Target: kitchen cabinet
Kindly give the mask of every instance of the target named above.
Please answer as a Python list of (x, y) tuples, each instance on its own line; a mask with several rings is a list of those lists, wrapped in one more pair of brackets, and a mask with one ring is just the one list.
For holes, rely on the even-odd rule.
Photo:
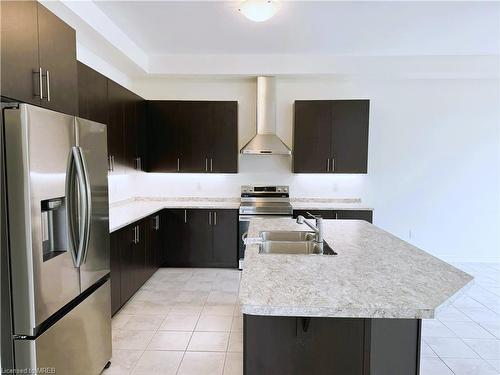
[(121, 251), (120, 253), (121, 238), (122, 236), (121, 231), (117, 231), (110, 234), (110, 270), (111, 292), (111, 304), (112, 314), (114, 314), (119, 310), (122, 305), (121, 298)]
[(311, 217), (307, 214), (310, 213), (313, 215), (322, 217), (324, 219), (347, 219), (364, 220), (373, 223), (373, 212), (370, 210), (315, 210), (313, 209), (309, 210), (305, 210), (293, 210), (293, 217), (295, 218), (300, 215), (304, 216), (306, 219)]
[(0, 3), (1, 11), (1, 51), (0, 55), (1, 61), (1, 96), (35, 105), (40, 105), (40, 82), (38, 54), (38, 29), (37, 2), (33, 1), (3, 1)]
[(238, 210), (218, 209), (220, 210), (213, 210), (213, 245), (211, 266), (216, 267), (223, 267), (236, 268), (238, 265), (238, 253), (237, 249), (238, 243)]
[(148, 163), (147, 172), (222, 173), (236, 173), (238, 160), (237, 129), (237, 102), (193, 101), (148, 101), (148, 148), (147, 155)]
[(145, 273), (145, 251), (146, 247), (145, 236), (145, 221), (141, 220), (125, 228), (121, 233), (122, 235), (120, 247), (121, 255), (121, 301), (122, 305), (131, 298), (134, 294), (146, 280)]
[(123, 104), (124, 118), (124, 140), (125, 144), (124, 148), (125, 156), (125, 166), (130, 170), (142, 170), (143, 162), (143, 158), (141, 154), (141, 149), (140, 144), (141, 138), (141, 134), (144, 130), (145, 124), (141, 123), (143, 114), (141, 112), (141, 106), (144, 100), (142, 98), (128, 90), (127, 89), (124, 93), (125, 100)]
[(237, 235), (238, 215), (237, 210), (221, 210), (189, 209), (183, 210), (175, 209), (167, 211), (165, 239), (167, 255), (165, 265), (170, 266), (197, 267), (237, 267), (237, 252), (238, 246)]
[(196, 209), (189, 209), (186, 216), (187, 236), (182, 240), (187, 243), (188, 261), (190, 266), (197, 267), (206, 267), (211, 262), (212, 246), (212, 210)]
[(153, 275), (160, 265), (160, 256), (164, 243), (162, 234), (164, 221), (163, 218), (163, 214), (159, 212), (151, 216), (146, 219), (146, 234), (145, 259), (145, 270), (146, 280)]
[(117, 174), (122, 174), (129, 170), (142, 170), (144, 157), (140, 153), (144, 151), (142, 133), (146, 131), (144, 122), (145, 116), (144, 100), (139, 96), (130, 91), (113, 81), (108, 79), (108, 152), (110, 160), (110, 172)]
[(179, 157), (181, 148), (180, 141), (180, 121), (178, 118), (179, 106), (177, 102), (171, 101), (147, 101), (147, 114), (148, 118), (147, 139), (148, 148), (147, 155), (147, 171), (152, 172), (178, 172), (180, 165)]
[(78, 79), (79, 117), (105, 124), (108, 122), (108, 98), (107, 91), (108, 79), (103, 75), (84, 64), (78, 61), (77, 63), (78, 69)]
[(111, 80), (108, 80), (108, 121), (107, 123), (108, 127), (107, 131), (108, 141), (108, 149), (110, 168), (110, 172), (117, 174), (124, 173), (125, 169), (124, 132), (124, 112), (123, 108), (124, 96), (124, 89), (118, 84)]
[(293, 173), (367, 173), (369, 110), (369, 100), (301, 100), (294, 103), (294, 134)]
[(2, 27), (1, 60), (2, 96), (15, 100), (25, 102), (68, 114), (74, 115), (78, 114), (78, 92), (76, 50), (76, 31), (69, 26), (38, 2), (30, 1), (25, 2), (15, 1), (1, 3), (2, 13), (1, 19)]
[(164, 234), (165, 242), (165, 253), (162, 253), (161, 260), (161, 265), (189, 265), (189, 260), (188, 245), (186, 239), (188, 238), (187, 213), (188, 210), (182, 209), (170, 209), (165, 211), (165, 230)]
[(364, 353), (365, 343), (365, 319), (339, 319), (244, 315), (244, 340), (245, 354), (244, 373), (264, 375), (269, 374), (301, 374), (312, 373), (316, 374), (363, 375), (365, 362), (368, 363)]
[(209, 162), (207, 169), (213, 173), (238, 173), (238, 157), (239, 153), (238, 146), (238, 122), (237, 118), (238, 112), (238, 103), (234, 101), (226, 102), (211, 102), (213, 118), (209, 136), (210, 143), (207, 155)]
[(78, 112), (78, 86), (76, 52), (76, 34), (74, 29), (73, 29), (40, 4), (38, 4), (39, 56), (39, 63), (45, 73), (47, 100), (42, 100), (42, 105), (47, 108), (60, 112), (76, 115)]

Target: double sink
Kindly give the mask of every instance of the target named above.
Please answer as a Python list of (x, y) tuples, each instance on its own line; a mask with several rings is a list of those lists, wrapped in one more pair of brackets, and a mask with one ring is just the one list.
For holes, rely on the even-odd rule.
[(261, 254), (319, 254), (331, 255), (335, 254), (328, 244), (325, 242), (321, 243), (315, 242), (316, 234), (310, 231), (263, 231), (259, 233), (261, 241), (259, 252)]

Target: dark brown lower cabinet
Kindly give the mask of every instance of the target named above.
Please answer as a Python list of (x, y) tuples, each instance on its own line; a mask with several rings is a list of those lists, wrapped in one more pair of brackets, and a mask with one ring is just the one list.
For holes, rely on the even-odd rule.
[(238, 253), (237, 249), (238, 243), (238, 211), (236, 210), (219, 209), (213, 211), (213, 229), (212, 258), (210, 263), (212, 267), (221, 267), (236, 268), (238, 265)]
[(166, 229), (165, 233), (166, 249), (166, 255), (164, 265), (182, 267), (222, 267), (237, 268), (238, 244), (237, 237), (238, 215), (237, 210), (231, 210), (221, 209), (217, 210), (207, 209), (174, 209), (166, 211)]
[(158, 212), (116, 231), (111, 234), (111, 258), (110, 262), (111, 274), (112, 314), (116, 313), (161, 266), (200, 267), (220, 267), (237, 268), (237, 236), (238, 210), (170, 209)]
[(319, 216), (325, 219), (345, 219), (364, 220), (371, 223), (373, 222), (373, 211), (369, 210), (316, 210), (293, 210), (293, 217), (295, 218), (300, 215), (304, 216), (306, 219), (309, 218), (308, 212), (315, 216)]
[(146, 281), (145, 272), (145, 221), (139, 221), (120, 231), (121, 237), (120, 241), (121, 261), (121, 303), (124, 304), (140, 287)]
[(165, 216), (160, 212), (151, 216), (146, 219), (146, 236), (145, 259), (145, 266), (146, 280), (153, 275), (160, 265), (160, 254), (163, 252), (162, 247), (164, 243), (162, 234), (164, 222), (163, 217)]
[(419, 375), (419, 366), (421, 329), (421, 321), (416, 319), (373, 319), (351, 318), (323, 318), (268, 316), (257, 316), (244, 314), (244, 375), (301, 375), (305, 374), (326, 375)]
[(122, 305), (121, 300), (121, 255), (120, 251), (121, 237), (121, 231), (117, 231), (110, 234), (110, 269), (111, 291), (111, 302), (112, 314), (114, 314), (119, 310)]

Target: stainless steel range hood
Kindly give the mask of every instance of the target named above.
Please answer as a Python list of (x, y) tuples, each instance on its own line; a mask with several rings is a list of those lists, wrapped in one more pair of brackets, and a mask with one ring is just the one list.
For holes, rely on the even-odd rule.
[(290, 155), (291, 151), (287, 146), (276, 134), (276, 88), (275, 77), (266, 77), (262, 76), (257, 78), (257, 133), (241, 150), (241, 154), (276, 155)]

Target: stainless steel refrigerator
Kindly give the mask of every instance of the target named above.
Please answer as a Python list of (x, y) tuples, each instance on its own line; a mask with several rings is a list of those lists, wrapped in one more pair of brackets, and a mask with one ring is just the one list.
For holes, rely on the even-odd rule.
[(3, 110), (4, 121), (7, 188), (11, 299), (14, 362), (17, 369), (48, 368), (58, 374), (99, 374), (111, 358), (111, 322), (109, 262), (108, 186), (107, 181), (107, 138), (105, 125), (25, 104), (20, 104), (15, 108)]

